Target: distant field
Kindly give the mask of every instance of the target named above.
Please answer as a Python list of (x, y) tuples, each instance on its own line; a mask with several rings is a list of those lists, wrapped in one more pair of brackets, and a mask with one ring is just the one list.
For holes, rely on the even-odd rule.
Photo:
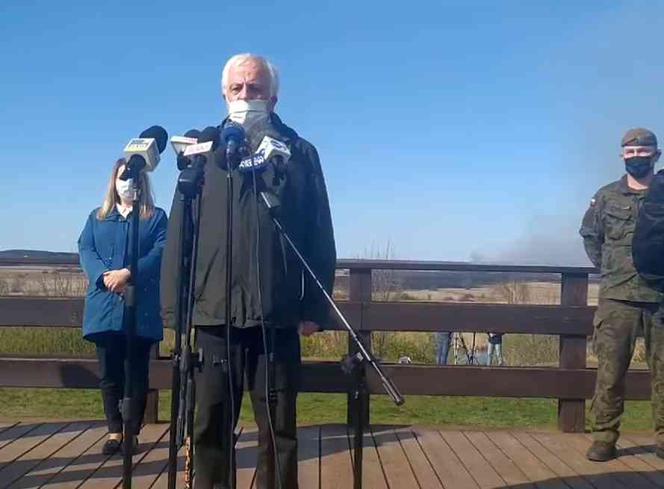
[(40, 296), (72, 297), (84, 295), (87, 287), (87, 281), (85, 277), (78, 269), (50, 267), (0, 267), (0, 296), (17, 295)]
[[(381, 274), (377, 271), (374, 275), (375, 290), (373, 296), (373, 300), (403, 300), (461, 302), (481, 302), (502, 303), (507, 302), (541, 304), (555, 304), (560, 302), (560, 284), (557, 279), (550, 281), (508, 280), (497, 284), (463, 287), (443, 287), (411, 288), (403, 284), (399, 273), (389, 272)], [(11, 267), (0, 267), (0, 296), (11, 295), (81, 296), (85, 293), (87, 282), (83, 274), (75, 268)], [(342, 271), (338, 271), (338, 285), (334, 295), (339, 298), (345, 298), (347, 294), (346, 284), (348, 275)], [(589, 298), (588, 302), (592, 305), (597, 303), (598, 283), (590, 282), (588, 294)], [(463, 282), (463, 274), (458, 271), (459, 277), (458, 281)], [(482, 281), (476, 277), (472, 281)]]

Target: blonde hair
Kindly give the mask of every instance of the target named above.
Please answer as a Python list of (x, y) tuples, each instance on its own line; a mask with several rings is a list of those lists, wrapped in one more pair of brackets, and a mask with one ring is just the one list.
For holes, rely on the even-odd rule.
[[(116, 190), (115, 183), (119, 169), (126, 164), (126, 159), (120, 158), (115, 163), (109, 180), (106, 194), (102, 205), (97, 213), (97, 219), (102, 220), (107, 218), (113, 211), (121, 200)], [(155, 209), (151, 186), (146, 172), (142, 171), (139, 178), (140, 214), (140, 219), (149, 219), (153, 214)]]

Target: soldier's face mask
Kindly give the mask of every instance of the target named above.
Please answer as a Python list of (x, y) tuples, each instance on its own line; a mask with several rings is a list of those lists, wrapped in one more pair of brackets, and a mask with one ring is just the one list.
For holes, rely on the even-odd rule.
[(654, 158), (651, 156), (636, 156), (625, 159), (625, 165), (627, 173), (633, 177), (638, 179), (646, 177), (652, 170), (654, 166)]

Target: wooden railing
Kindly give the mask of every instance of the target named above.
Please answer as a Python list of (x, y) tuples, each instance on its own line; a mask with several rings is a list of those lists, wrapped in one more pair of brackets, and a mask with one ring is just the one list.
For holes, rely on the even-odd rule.
[[(558, 335), (559, 339), (559, 367), (503, 367), (412, 365), (386, 364), (385, 369), (404, 395), (516, 397), (521, 398), (553, 398), (558, 400), (558, 426), (565, 432), (583, 432), (585, 421), (585, 401), (593, 394), (595, 371), (586, 366), (587, 337), (592, 334), (593, 307), (587, 305), (589, 275), (596, 272), (593, 268), (485, 265), (432, 262), (362, 260), (340, 260), (337, 268), (349, 270), (348, 301), (341, 302), (341, 308), (366, 344), (371, 348), (371, 333), (375, 331), (448, 332), (498, 332), (520, 334)], [(495, 272), (526, 274), (556, 274), (560, 276), (561, 304), (551, 305), (434, 302), (372, 302), (372, 272), (376, 270)], [(92, 388), (98, 385), (97, 362), (92, 359), (70, 358), (0, 358), (0, 387), (49, 387)], [(83, 298), (17, 297), (0, 297), (0, 327), (80, 327), (83, 307)], [(301, 388), (302, 392), (347, 393), (352, 388), (350, 379), (341, 374), (338, 362), (303, 362)], [(627, 383), (627, 399), (650, 399), (650, 377), (646, 371), (629, 371)], [(150, 383), (152, 389), (170, 389), (171, 365), (170, 360), (161, 358), (152, 361)], [(0, 266), (77, 266), (78, 258), (74, 255), (53, 262), (34, 260), (0, 260)], [(371, 371), (367, 369), (367, 411), (361, 414), (368, 420), (369, 395), (383, 394), (381, 384)], [(156, 419), (157, 397), (153, 393), (146, 419)], [(348, 404), (349, 420), (355, 411), (353, 403)]]

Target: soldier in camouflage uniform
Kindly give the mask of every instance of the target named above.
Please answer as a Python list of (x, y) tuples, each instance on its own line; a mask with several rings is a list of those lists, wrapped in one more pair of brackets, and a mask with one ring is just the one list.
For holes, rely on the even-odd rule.
[[(636, 338), (642, 334), (645, 338), (648, 361), (653, 372), (653, 386), (661, 376), (660, 382), (664, 382), (664, 340), (660, 307), (664, 295), (651, 287), (638, 275), (632, 260), (632, 242), (639, 210), (654, 175), (654, 165), (660, 155), (655, 134), (645, 129), (632, 129), (622, 138), (622, 153), (627, 173), (620, 180), (603, 187), (595, 194), (584, 217), (580, 231), (588, 257), (601, 271), (598, 309), (595, 316), (593, 344), (598, 360), (597, 380), (591, 409), (594, 417), (593, 432), (594, 441), (587, 454), (587, 458), (594, 461), (608, 461), (616, 456), (615, 444), (619, 436), (620, 418), (624, 409), (625, 378), (634, 350)], [(653, 409), (659, 456), (664, 457), (664, 397), (653, 395)]]

